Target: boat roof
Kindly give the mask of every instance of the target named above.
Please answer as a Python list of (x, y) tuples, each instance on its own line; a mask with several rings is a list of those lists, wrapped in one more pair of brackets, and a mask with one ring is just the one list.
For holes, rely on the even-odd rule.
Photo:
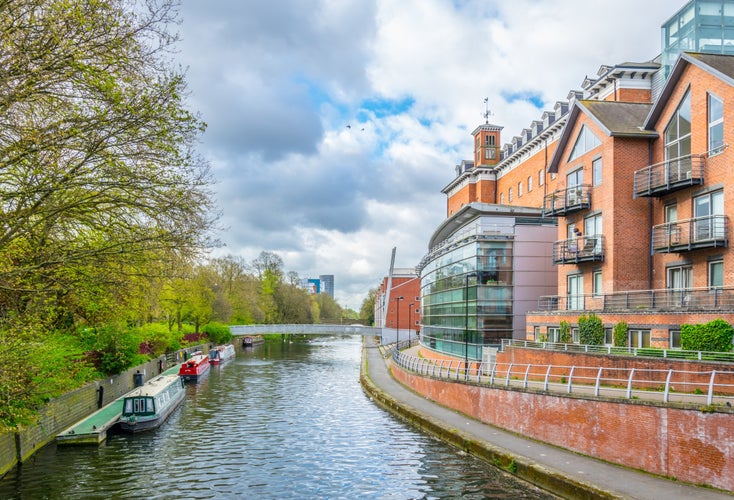
[(175, 382), (179, 383), (179, 375), (161, 375), (149, 381), (144, 385), (127, 394), (125, 397), (155, 396), (163, 391)]

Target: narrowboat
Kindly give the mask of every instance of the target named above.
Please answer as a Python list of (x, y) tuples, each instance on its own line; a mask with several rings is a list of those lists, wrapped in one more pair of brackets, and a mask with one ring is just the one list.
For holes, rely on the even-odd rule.
[(210, 364), (215, 365), (223, 363), (234, 358), (236, 354), (234, 345), (228, 344), (224, 345), (217, 346), (211, 349), (209, 353), (209, 360)]
[(243, 347), (251, 347), (255, 345), (264, 343), (264, 338), (260, 335), (255, 335), (253, 336), (245, 336), (242, 343)]
[(156, 428), (162, 424), (166, 419), (184, 400), (185, 390), (183, 382), (178, 375), (160, 375), (125, 396), (123, 400), (123, 407), (118, 426), (124, 431), (134, 433)]
[(197, 351), (192, 354), (190, 358), (183, 363), (180, 368), (179, 374), (185, 382), (197, 382), (207, 374), (210, 368), (209, 357), (201, 351)]

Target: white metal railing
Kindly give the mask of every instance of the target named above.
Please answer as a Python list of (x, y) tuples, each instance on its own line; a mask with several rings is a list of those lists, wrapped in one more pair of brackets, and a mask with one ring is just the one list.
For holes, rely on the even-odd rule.
[[(660, 358), (699, 361), (734, 362), (734, 352), (692, 351), (688, 350), (647, 347), (638, 347), (603, 345), (596, 345), (535, 341), (516, 339), (502, 339), (501, 351), (508, 347), (518, 347), (543, 350), (594, 354)], [(734, 364), (731, 369), (734, 370)]]
[(708, 287), (702, 288), (631, 290), (598, 294), (584, 294), (541, 296), (538, 300), (538, 311), (578, 311), (582, 312), (597, 311), (626, 311), (642, 313), (649, 311), (682, 311), (686, 310), (707, 311), (734, 311), (734, 287), (725, 286), (712, 288)]
[(672, 402), (694, 404), (717, 405), (730, 405), (734, 398), (734, 371), (692, 371), (632, 368), (611, 368), (596, 366), (574, 366), (510, 363), (469, 362), (468, 367), (464, 360), (441, 360), (421, 358), (396, 350), (391, 353), (393, 362), (404, 369), (422, 376), (453, 382), (522, 389), (535, 389), (553, 393), (558, 393), (627, 399), (641, 399), (668, 403)]
[(237, 336), (244, 335), (267, 334), (291, 334), (306, 335), (343, 334), (348, 335), (357, 334), (365, 336), (382, 336), (382, 328), (357, 325), (317, 324), (261, 324), (259, 325), (234, 325), (229, 327), (231, 334)]

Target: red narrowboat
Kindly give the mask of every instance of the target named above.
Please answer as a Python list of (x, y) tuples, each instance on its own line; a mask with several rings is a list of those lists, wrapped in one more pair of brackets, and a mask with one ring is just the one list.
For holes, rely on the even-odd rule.
[(186, 382), (196, 382), (205, 376), (208, 372), (210, 368), (209, 357), (201, 351), (195, 351), (181, 366), (179, 373), (180, 377)]

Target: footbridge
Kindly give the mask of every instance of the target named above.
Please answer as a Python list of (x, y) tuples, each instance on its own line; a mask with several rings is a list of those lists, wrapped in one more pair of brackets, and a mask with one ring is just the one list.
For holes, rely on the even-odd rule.
[(230, 332), (235, 336), (242, 336), (264, 334), (287, 334), (310, 335), (323, 335), (327, 334), (344, 335), (353, 335), (357, 334), (365, 336), (371, 336), (382, 337), (383, 333), (382, 328), (378, 327), (371, 327), (353, 324), (349, 325), (327, 324), (263, 324), (259, 325), (240, 325), (230, 326)]

